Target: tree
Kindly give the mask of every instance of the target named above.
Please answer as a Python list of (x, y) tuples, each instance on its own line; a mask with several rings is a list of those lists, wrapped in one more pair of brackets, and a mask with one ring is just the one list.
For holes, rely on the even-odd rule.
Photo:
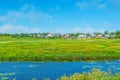
[(120, 38), (120, 30), (119, 30), (115, 32), (116, 38)]
[(89, 37), (92, 35), (89, 33), (87, 33), (86, 36)]
[(110, 38), (115, 38), (116, 34), (115, 36), (115, 32), (111, 32), (109, 33), (110, 35), (109, 39)]
[(104, 31), (104, 34), (107, 35), (109, 34), (109, 31)]

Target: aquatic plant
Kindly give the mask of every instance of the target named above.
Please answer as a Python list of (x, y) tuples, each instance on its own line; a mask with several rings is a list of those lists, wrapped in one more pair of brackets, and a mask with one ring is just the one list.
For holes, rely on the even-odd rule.
[[(9, 80), (9, 77), (15, 75), (15, 73), (13, 72), (11, 73), (0, 73), (0, 80)], [(10, 80), (17, 80), (14, 78), (12, 79)]]
[(116, 74), (114, 75), (109, 72), (104, 72), (99, 69), (93, 69), (93, 71), (91, 72), (86, 72), (88, 73), (85, 72), (81, 74), (82, 73), (76, 73), (70, 76), (69, 76), (64, 75), (60, 78), (56, 80), (120, 80), (120, 74)]

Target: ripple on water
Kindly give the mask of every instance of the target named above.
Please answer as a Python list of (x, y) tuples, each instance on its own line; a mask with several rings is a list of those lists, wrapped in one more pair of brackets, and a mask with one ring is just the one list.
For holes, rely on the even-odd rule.
[[(13, 75), (10, 75), (14, 77), (18, 80), (30, 80), (28, 79), (36, 77), (39, 80), (44, 77), (45, 78), (49, 77), (50, 78), (52, 79), (50, 80), (56, 80), (54, 79), (60, 77), (64, 74), (67, 74), (65, 75), (70, 76), (70, 74), (73, 74), (77, 72), (81, 73), (85, 72), (92, 71), (92, 68), (98, 68), (102, 70), (103, 71), (110, 71), (114, 73), (120, 73), (120, 60), (116, 61), (112, 61), (100, 62), (4, 62), (0, 63), (0, 73), (2, 74), (6, 72), (13, 72), (17, 73)], [(28, 76), (25, 76), (26, 75)]]

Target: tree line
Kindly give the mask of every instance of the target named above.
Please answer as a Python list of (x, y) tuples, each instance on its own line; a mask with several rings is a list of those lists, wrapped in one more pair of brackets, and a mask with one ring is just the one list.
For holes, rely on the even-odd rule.
[(101, 32), (87, 33), (69, 33), (65, 34), (57, 33), (51, 33), (47, 32), (41, 33), (16, 33), (12, 34), (8, 33), (0, 33), (0, 36), (5, 36), (18, 37), (22, 38), (26, 37), (37, 38), (65, 38), (66, 34), (67, 35), (71, 38), (76, 38), (80, 35), (84, 35), (87, 37), (85, 38), (93, 37), (98, 38), (96, 37), (101, 37), (114, 38), (120, 38), (120, 30), (118, 30), (113, 32), (105, 31), (103, 33)]

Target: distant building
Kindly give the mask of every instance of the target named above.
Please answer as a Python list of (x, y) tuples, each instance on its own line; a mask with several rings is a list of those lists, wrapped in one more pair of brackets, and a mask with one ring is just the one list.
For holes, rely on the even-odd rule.
[(103, 38), (103, 35), (101, 34), (99, 34), (95, 37), (98, 38)]
[(108, 34), (104, 35), (104, 38), (109, 38), (110, 36), (111, 35)]
[(95, 34), (91, 34), (90, 38), (96, 38), (96, 35)]
[(84, 39), (88, 37), (84, 34), (81, 34), (76, 38), (80, 39)]
[(66, 34), (61, 34), (59, 35), (63, 38), (65, 35)]
[(47, 34), (46, 38), (47, 36), (47, 38), (54, 37), (54, 35), (50, 33), (48, 34)]
[(117, 36), (113, 34), (109, 36), (112, 38), (115, 38)]
[(71, 38), (72, 37), (68, 34), (67, 34), (63, 37), (67, 39)]
[(103, 34), (96, 34), (98, 35), (93, 34), (89, 37), (94, 38), (103, 38)]

